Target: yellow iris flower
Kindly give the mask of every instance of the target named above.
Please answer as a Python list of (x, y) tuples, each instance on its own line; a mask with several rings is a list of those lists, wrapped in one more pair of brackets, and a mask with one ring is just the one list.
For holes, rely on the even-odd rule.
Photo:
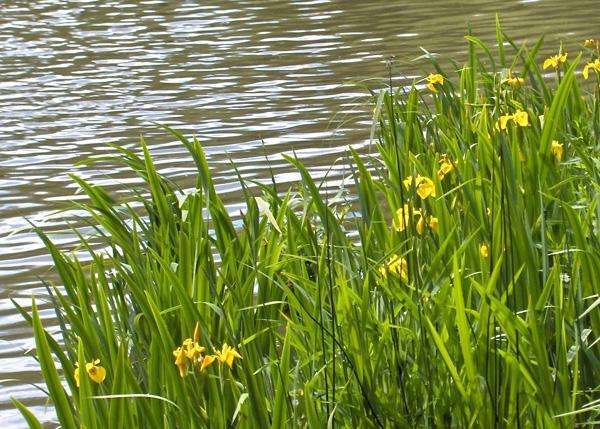
[(487, 245), (486, 243), (482, 243), (480, 247), (480, 254), (482, 258), (488, 258), (489, 254), (489, 250)]
[(564, 149), (562, 144), (555, 140), (553, 140), (551, 144), (551, 152), (559, 162), (562, 160)]
[(444, 77), (440, 74), (429, 74), (426, 79), (427, 81), (427, 85), (426, 85), (429, 90), (433, 92), (438, 92), (435, 86), (436, 84), (443, 85), (444, 83)]
[(187, 338), (183, 341), (182, 346), (173, 350), (173, 355), (175, 358), (175, 364), (177, 367), (182, 378), (186, 375), (188, 366), (188, 359), (193, 364), (194, 364), (202, 360), (202, 354), (205, 350), (205, 347), (199, 345), (200, 333), (200, 327), (197, 321), (192, 338)]
[(408, 282), (408, 267), (406, 259), (401, 257), (397, 254), (393, 254), (388, 261), (386, 265), (382, 266), (379, 270), (383, 277), (387, 278), (388, 273), (391, 273), (401, 278), (404, 282)]
[(503, 115), (499, 118), (497, 126), (500, 130), (506, 130), (509, 121), (511, 120), (521, 127), (525, 127), (529, 125), (529, 121), (528, 112), (520, 110), (516, 110), (514, 114), (510, 115)]
[[(414, 179), (415, 187), (418, 195), (424, 200), (430, 196), (435, 197), (436, 193), (435, 185), (433, 181), (425, 176), (417, 175)], [(409, 189), (413, 183), (413, 176), (408, 176), (403, 182), (406, 188)]]
[(517, 110), (513, 115), (513, 119), (519, 126), (524, 127), (528, 126), (529, 124), (528, 117), (528, 113), (524, 111), (520, 110)]
[(586, 47), (593, 47), (595, 43), (595, 40), (593, 39), (586, 39), (583, 44)]
[(567, 57), (567, 53), (562, 54), (558, 53), (560, 54), (554, 55), (546, 59), (543, 64), (543, 69), (547, 69), (547, 68), (551, 67), (555, 69), (558, 69), (562, 63), (565, 63)]
[(512, 77), (507, 80), (507, 81), (509, 85), (515, 87), (519, 87), (523, 85), (524, 81), (524, 79), (519, 77)]
[(439, 223), (437, 218), (429, 215), (428, 222), (426, 222), (426, 217), (423, 212), (423, 210), (419, 210), (419, 219), (417, 222), (416, 227), (417, 233), (421, 235), (425, 232), (426, 223), (432, 231), (437, 232)]
[(221, 351), (215, 350), (215, 355), (216, 359), (218, 359), (220, 363), (226, 363), (231, 369), (233, 364), (234, 358), (238, 358), (241, 359), (242, 357), (234, 348), (227, 345), (227, 343), (224, 343)]
[[(100, 360), (96, 359), (91, 362), (86, 363), (86, 371), (91, 380), (99, 384), (105, 380), (106, 374), (106, 370), (103, 366), (99, 366)], [(79, 387), (80, 385), (80, 370), (77, 363), (74, 373), (74, 378), (76, 382), (76, 386)]]
[(595, 70), (595, 71), (600, 73), (600, 58), (592, 62), (588, 63), (584, 66), (583, 71), (582, 73), (584, 78), (587, 80), (589, 76), (589, 71), (590, 69)]
[(452, 171), (454, 167), (452, 163), (447, 157), (446, 155), (443, 155), (441, 159), (439, 161), (440, 167), (438, 170), (437, 175), (439, 179), (440, 180), (444, 179), (445, 175)]
[(506, 82), (512, 87), (519, 87), (523, 85), (524, 83), (524, 79), (520, 77), (512, 75), (512, 72), (509, 72)]
[(186, 357), (191, 360), (194, 361), (200, 354), (204, 352), (205, 348), (201, 346), (196, 342), (194, 342), (191, 338), (187, 338), (189, 339), (184, 340), (182, 348), (185, 350)]

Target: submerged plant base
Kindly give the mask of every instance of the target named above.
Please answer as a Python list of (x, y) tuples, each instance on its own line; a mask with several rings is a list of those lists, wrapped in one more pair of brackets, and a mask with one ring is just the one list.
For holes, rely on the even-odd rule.
[[(488, 52), (481, 41), (469, 35), (469, 63), (455, 74), (446, 74), (432, 61), (430, 76), (407, 91), (390, 89), (379, 92), (375, 119), (379, 126), (378, 157), (368, 158), (351, 153), (358, 200), (350, 208), (342, 202), (328, 203), (300, 161), (288, 157), (303, 180), (281, 195), (281, 187), (261, 185), (258, 197), (242, 182), (247, 210), (238, 229), (216, 191), (200, 144), (169, 129), (191, 153), (198, 170), (196, 191), (185, 195), (158, 173), (144, 144), (142, 156), (119, 147), (120, 160), (143, 178), (151, 194), (146, 201), (133, 192), (130, 200), (117, 203), (101, 188), (74, 177), (90, 200), (81, 206), (89, 212), (110, 252), (96, 251), (83, 239), (93, 259), (86, 264), (57, 249), (42, 231), (37, 230), (51, 253), (63, 287), (53, 291), (64, 347), (44, 331), (34, 303), (32, 317), (21, 309), (34, 328), (37, 356), (62, 428), (267, 427), (418, 427), (570, 427), (598, 422), (600, 303), (600, 252), (599, 185), (600, 97), (596, 79), (591, 93), (574, 72), (599, 57), (593, 45), (584, 48), (583, 59), (574, 54), (547, 64), (556, 70), (556, 79), (544, 79), (537, 44), (531, 51), (518, 49), (498, 28), (498, 59), (480, 57), (477, 51)], [(15, 400), (31, 427), (38, 427), (34, 416)], [(141, 201), (146, 210), (143, 215), (130, 206)], [(89, 363), (94, 374), (78, 373)], [(63, 386), (54, 360), (62, 365)]]

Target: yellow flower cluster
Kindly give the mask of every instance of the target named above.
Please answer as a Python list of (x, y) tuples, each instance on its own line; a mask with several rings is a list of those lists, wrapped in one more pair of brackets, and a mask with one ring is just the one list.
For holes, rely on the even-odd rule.
[(192, 368), (197, 365), (201, 372), (216, 360), (221, 363), (225, 363), (232, 369), (234, 358), (243, 358), (234, 348), (224, 343), (220, 351), (215, 349), (213, 355), (203, 355), (205, 347), (199, 346), (200, 330), (198, 322), (194, 330), (193, 338), (188, 338), (183, 341), (182, 345), (173, 351), (175, 359), (175, 365), (179, 368), (179, 373), (182, 378), (187, 374), (190, 363)]
[(435, 93), (437, 93), (438, 92), (435, 85), (443, 85), (444, 83), (444, 77), (440, 74), (429, 74), (426, 79), (427, 80), (427, 84), (426, 85), (429, 90)]
[[(91, 380), (99, 384), (105, 380), (106, 374), (106, 368), (99, 366), (100, 360), (96, 359), (91, 362), (85, 364), (85, 368), (86, 372)], [(76, 363), (76, 367), (74, 371), (74, 377), (77, 387), (81, 386), (80, 385), (80, 369), (78, 363)]]
[[(425, 216), (421, 208), (418, 213), (420, 219), (417, 221), (416, 228), (418, 234), (422, 235), (424, 232), (426, 223)], [(429, 226), (429, 228), (435, 232), (437, 232), (439, 224), (437, 217), (429, 216), (427, 223)]]
[(522, 127), (525, 127), (529, 125), (529, 119), (527, 111), (517, 110), (511, 115), (504, 115), (500, 117), (497, 126), (501, 130), (506, 130), (508, 122), (511, 121)]
[(559, 54), (554, 55), (546, 59), (543, 64), (543, 69), (546, 69), (550, 67), (557, 69), (559, 68), (561, 64), (565, 63), (567, 58), (567, 53), (561, 54), (563, 53), (559, 53)]
[(409, 204), (404, 204), (404, 206), (398, 209), (393, 219), (393, 226), (396, 231), (401, 232), (407, 228), (409, 224), (411, 216), (418, 214), (419, 218), (416, 224), (416, 229), (419, 235), (424, 234), (426, 223), (433, 232), (438, 232), (439, 222), (437, 218), (433, 216), (426, 217), (422, 209), (415, 211), (411, 208)]

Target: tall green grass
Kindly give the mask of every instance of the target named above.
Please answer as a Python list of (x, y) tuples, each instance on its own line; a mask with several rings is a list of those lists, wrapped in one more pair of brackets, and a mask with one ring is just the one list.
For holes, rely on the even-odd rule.
[[(61, 329), (59, 342), (45, 331), (34, 301), (31, 315), (21, 308), (24, 317), (32, 323), (40, 366), (62, 428), (269, 427), (514, 427), (559, 428), (600, 425), (600, 311), (600, 100), (597, 71), (585, 84), (577, 72), (600, 53), (593, 45), (573, 54), (553, 73), (543, 76), (540, 42), (531, 47), (515, 45), (498, 26), (496, 55), (476, 37), (468, 35), (468, 64), (445, 72), (431, 56), (426, 69), (445, 77), (429, 90), (419, 81), (409, 88), (390, 87), (373, 94), (377, 156), (349, 153), (356, 198), (351, 202), (331, 201), (298, 158), (286, 158), (301, 175), (301, 182), (290, 187), (247, 183), (239, 176), (247, 209), (235, 223), (216, 190), (200, 143), (166, 127), (189, 151), (198, 169), (195, 191), (184, 193), (157, 171), (143, 140), (140, 154), (117, 146), (118, 160), (145, 180), (145, 189), (117, 202), (104, 188), (72, 176), (89, 198), (79, 206), (88, 212), (105, 250), (93, 250), (89, 237), (80, 237), (92, 260), (85, 263), (58, 249), (43, 231), (37, 230), (53, 258), (61, 287), (48, 286)], [(187, 338), (198, 341), (207, 356), (227, 342), (241, 355), (230, 366), (216, 361), (202, 372), (197, 363), (181, 378), (172, 352)], [(82, 368), (97, 358), (108, 373), (102, 383), (94, 382)], [(498, 126), (499, 118), (519, 111), (528, 113), (527, 127), (511, 119), (504, 131)], [(30, 427), (40, 427), (34, 416), (15, 400)], [(77, 362), (81, 368), (79, 388), (74, 377)], [(396, 216), (406, 204), (407, 218)]]

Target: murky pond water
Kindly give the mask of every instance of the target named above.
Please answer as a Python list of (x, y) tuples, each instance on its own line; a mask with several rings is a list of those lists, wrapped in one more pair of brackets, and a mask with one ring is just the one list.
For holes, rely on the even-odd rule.
[[(262, 178), (268, 163), (281, 181), (295, 179), (280, 153), (294, 150), (318, 175), (343, 155), (347, 145), (365, 143), (369, 130), (364, 91), (348, 83), (386, 76), (385, 60), (390, 54), (398, 57), (395, 74), (399, 83), (408, 83), (425, 72), (423, 63), (410, 61), (421, 53), (419, 47), (450, 57), (463, 55), (465, 28), (469, 20), (476, 34), (488, 42), (494, 38), (494, 13), (500, 13), (504, 27), (515, 39), (532, 41), (545, 32), (550, 46), (560, 38), (574, 46), (586, 37), (598, 36), (600, 13), (598, 0), (484, 1), (369, 1), (315, 0), (283, 1), (111, 1), (5, 0), (0, 4), (0, 423), (13, 428), (24, 425), (10, 403), (11, 395), (32, 406), (37, 415), (51, 419), (52, 411), (45, 409), (44, 394), (32, 385), (42, 382), (36, 361), (24, 355), (33, 345), (30, 330), (14, 309), (11, 298), (27, 306), (32, 295), (45, 295), (39, 277), (51, 277), (50, 262), (39, 240), (30, 231), (26, 219), (56, 233), (78, 222), (77, 211), (61, 211), (78, 195), (67, 174), (72, 172), (115, 189), (126, 188), (133, 180), (126, 171), (73, 167), (91, 155), (109, 154), (111, 141), (134, 146), (140, 133), (145, 133), (161, 171), (185, 185), (190, 183), (191, 163), (182, 147), (152, 125), (152, 121), (165, 123), (202, 139), (220, 189), (234, 209), (239, 193), (229, 159), (235, 161), (246, 178)], [(43, 315), (50, 330), (53, 324), (51, 309), (46, 304)], [(68, 246), (68, 234), (54, 236)]]

